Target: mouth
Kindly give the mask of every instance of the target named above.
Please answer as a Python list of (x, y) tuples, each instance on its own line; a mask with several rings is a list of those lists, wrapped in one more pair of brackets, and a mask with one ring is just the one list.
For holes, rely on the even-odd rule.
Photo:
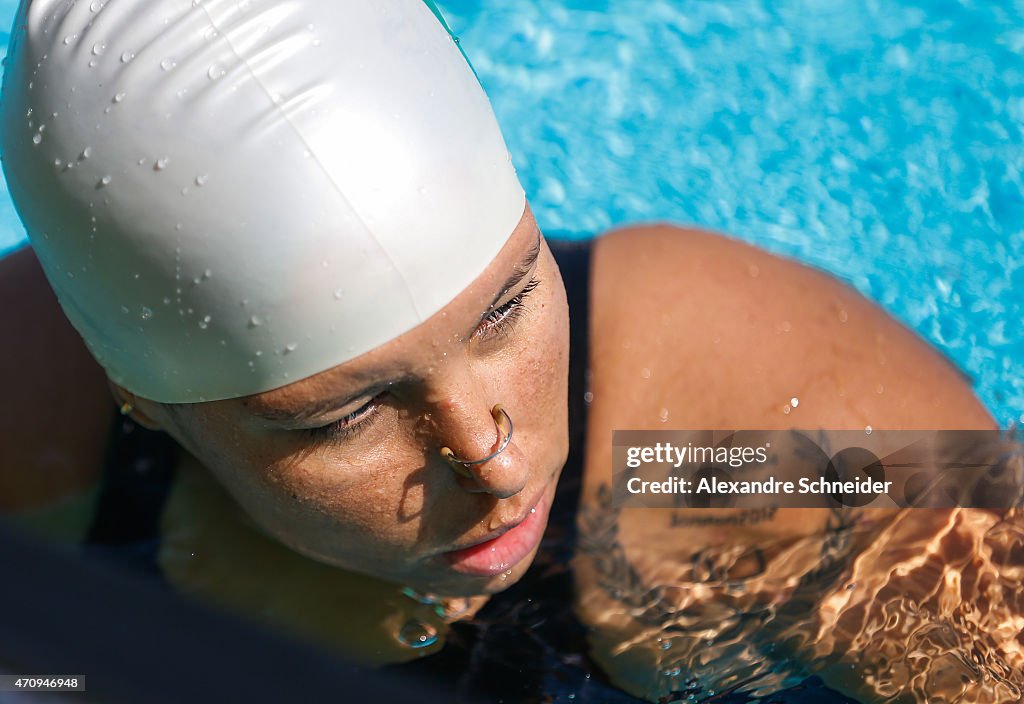
[(546, 489), (523, 518), (498, 529), (482, 541), (464, 548), (441, 553), (454, 571), (469, 575), (482, 576), (494, 576), (502, 573), (519, 563), (537, 547), (546, 527), (551, 500), (549, 493)]

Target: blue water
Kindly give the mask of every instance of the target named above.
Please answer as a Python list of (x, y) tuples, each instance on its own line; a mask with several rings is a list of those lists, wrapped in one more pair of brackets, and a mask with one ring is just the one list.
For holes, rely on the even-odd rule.
[[(828, 270), (885, 307), (942, 350), (976, 381), (977, 392), (1002, 424), (1024, 421), (1024, 92), (1024, 2), (980, 0), (747, 0), (740, 2), (681, 0), (440, 0), (440, 4), (491, 97), (521, 177), (542, 227), (588, 235), (634, 221), (667, 220), (719, 230)], [(23, 233), (5, 193), (0, 194), (0, 252), (23, 240)], [(0, 27), (9, 25), (17, 3), (0, 0)]]

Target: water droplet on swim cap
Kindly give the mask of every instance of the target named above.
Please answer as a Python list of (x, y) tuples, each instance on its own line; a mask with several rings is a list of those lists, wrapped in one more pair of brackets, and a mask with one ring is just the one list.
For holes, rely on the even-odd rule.
[(94, 56), (98, 56), (102, 55), (106, 48), (106, 44), (102, 43), (103, 42), (99, 42), (94, 44), (92, 48), (92, 53)]
[(32, 137), (32, 141), (34, 145), (40, 145), (43, 139), (42, 135), (37, 133), (37, 134)]
[(105, 175), (99, 180), (99, 184), (102, 188), (108, 185), (112, 182), (112, 177), (109, 175)]
[[(141, 315), (140, 317), (144, 320), (149, 320), (153, 317), (153, 312), (150, 308), (143, 306), (141, 309)], [(165, 298), (164, 300), (165, 304), (169, 303), (169, 299)]]
[(123, 101), (126, 96), (127, 95), (123, 92), (119, 92), (114, 95), (113, 100), (115, 103), (119, 103)]
[[(462, 52), (423, 0), (390, 0), (386, 4), (349, 0), (204, 0), (200, 11), (179, 0), (118, 0), (91, 12), (93, 1), (30, 0), (14, 24), (0, 110), (0, 152), (14, 202), (65, 313), (113, 379), (138, 396), (168, 403), (233, 398), (271, 389), (331, 369), (416, 327), (457, 298), (493, 261), (523, 216), (526, 203), (487, 99)], [(60, 110), (61, 126), (39, 133), (25, 121)], [(166, 299), (165, 307), (142, 325), (138, 311)], [(182, 286), (209, 267), (217, 276), (206, 283)], [(71, 279), (62, 273), (86, 260), (90, 270)], [(208, 314), (216, 336), (195, 329)], [(100, 190), (95, 189), (105, 174), (118, 182)], [(92, 200), (102, 226), (90, 222)], [(139, 172), (124, 173), (144, 156)], [(134, 312), (128, 325), (121, 304)], [(119, 61), (104, 60), (116, 48)], [(32, 143), (41, 133), (45, 149)]]

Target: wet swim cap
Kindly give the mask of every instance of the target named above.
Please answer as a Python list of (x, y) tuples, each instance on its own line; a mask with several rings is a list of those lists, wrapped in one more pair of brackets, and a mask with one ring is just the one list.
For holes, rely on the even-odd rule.
[(82, 0), (25, 0), (19, 10), (12, 36), (2, 95), (2, 149), (10, 190), (39, 259), (68, 317), (112, 379), (136, 394), (162, 402), (196, 402), (236, 397), (276, 388), (343, 363), (415, 327), (453, 300), (496, 256), (523, 215), (525, 199), (488, 101), (452, 36), (423, 0)]

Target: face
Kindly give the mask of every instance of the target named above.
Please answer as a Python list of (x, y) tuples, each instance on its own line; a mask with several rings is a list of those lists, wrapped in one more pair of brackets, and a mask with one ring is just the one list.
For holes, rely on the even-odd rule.
[[(322, 562), (443, 595), (489, 594), (511, 585), (525, 572), (536, 552), (559, 474), (567, 456), (568, 312), (564, 288), (555, 263), (528, 208), (513, 234), (491, 266), (452, 302), (421, 325), (367, 354), (291, 385), (251, 396), (184, 407), (166, 406), (136, 399), (139, 411), (164, 428), (205, 465), (265, 532), (297, 551)], [(514, 423), (513, 437), (498, 456), (459, 473), (440, 454), (443, 446), (465, 459), (484, 458), (499, 449), (508, 429), (503, 417), (500, 429), (490, 411), (500, 403)]]

